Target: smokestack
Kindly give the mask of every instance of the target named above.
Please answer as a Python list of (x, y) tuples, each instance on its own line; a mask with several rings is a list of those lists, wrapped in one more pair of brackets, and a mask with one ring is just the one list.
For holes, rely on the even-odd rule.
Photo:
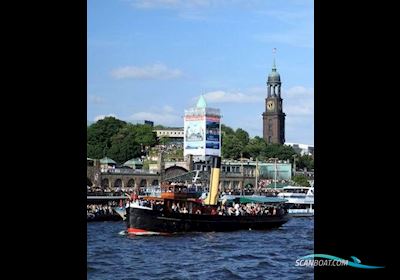
[(213, 157), (212, 160), (211, 172), (210, 177), (210, 181), (209, 192), (207, 197), (204, 202), (205, 205), (215, 205), (217, 204), (220, 173), (221, 161), (221, 157)]

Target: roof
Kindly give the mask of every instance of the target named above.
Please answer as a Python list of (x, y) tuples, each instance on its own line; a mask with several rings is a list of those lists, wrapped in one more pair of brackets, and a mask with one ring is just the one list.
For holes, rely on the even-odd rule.
[(93, 159), (88, 157), (87, 156), (87, 161), (93, 161)]
[(139, 165), (143, 165), (143, 162), (141, 160), (133, 158), (134, 159), (131, 159), (125, 162), (124, 165), (133, 165), (131, 164)]
[(110, 158), (106, 157), (105, 157), (101, 159), (100, 158), (100, 163), (103, 164), (111, 164), (109, 163), (113, 164), (116, 164), (116, 162)]
[(182, 127), (164, 127), (166, 128), (162, 128), (154, 129), (155, 131), (166, 130), (177, 130), (182, 131), (185, 129)]
[(268, 81), (271, 82), (280, 82), (280, 76), (278, 72), (275, 70), (277, 70), (275, 60), (275, 59), (274, 57), (272, 71), (268, 76)]
[(196, 107), (199, 108), (206, 108), (207, 106), (206, 100), (205, 99), (203, 95), (201, 95), (197, 103)]

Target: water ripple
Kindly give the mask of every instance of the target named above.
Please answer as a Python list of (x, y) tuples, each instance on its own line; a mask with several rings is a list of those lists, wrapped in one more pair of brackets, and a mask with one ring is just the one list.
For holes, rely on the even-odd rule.
[(313, 219), (307, 218), (294, 218), (278, 229), (266, 231), (242, 231), (223, 233), (219, 232), (179, 234), (170, 236), (160, 236), (134, 237), (120, 234), (125, 228), (125, 224), (121, 222), (93, 222), (87, 224), (87, 273), (88, 279), (104, 280), (108, 279), (123, 280), (137, 280), (160, 279), (181, 280), (188, 279), (192, 280), (225, 279), (313, 279), (313, 269), (308, 267), (295, 267), (296, 258), (313, 253), (314, 246), (313, 241)]

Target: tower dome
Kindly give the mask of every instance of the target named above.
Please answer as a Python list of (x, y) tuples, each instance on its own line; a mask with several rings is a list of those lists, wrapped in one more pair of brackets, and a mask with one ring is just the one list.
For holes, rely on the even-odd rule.
[(280, 83), (280, 74), (275, 70), (277, 70), (276, 67), (275, 60), (274, 58), (273, 64), (272, 71), (268, 76), (268, 82), (273, 83)]

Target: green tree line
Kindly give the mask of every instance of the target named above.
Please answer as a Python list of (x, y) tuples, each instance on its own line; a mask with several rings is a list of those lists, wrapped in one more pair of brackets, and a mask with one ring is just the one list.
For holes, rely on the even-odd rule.
[(291, 146), (276, 144), (269, 144), (262, 138), (256, 135), (254, 138), (250, 138), (248, 133), (244, 130), (240, 128), (234, 130), (227, 126), (223, 125), (221, 126), (222, 134), (222, 156), (225, 158), (238, 159), (242, 157), (247, 158), (251, 158), (261, 160), (266, 160), (269, 158), (277, 158), (281, 160), (290, 160), (292, 163), (294, 154), (297, 157), (296, 164), (298, 168), (303, 168), (306, 166), (311, 170), (313, 167), (313, 160), (311, 156), (303, 156), (297, 155), (296, 151)]
[[(156, 134), (152, 131), (156, 128), (163, 128), (159, 126), (152, 127), (149, 125), (135, 124), (131, 124), (113, 117), (107, 117), (88, 126), (87, 131), (87, 156), (93, 158), (102, 158), (106, 155), (119, 163), (123, 163), (129, 159), (142, 156), (144, 147), (152, 147), (157, 144)], [(277, 158), (281, 160), (289, 160), (293, 163), (293, 156), (297, 154), (291, 146), (275, 144), (267, 144), (263, 138), (257, 136), (252, 139), (247, 132), (240, 128), (235, 130), (228, 126), (222, 124), (222, 157), (230, 159), (238, 159), (242, 157), (263, 160), (270, 158)], [(301, 156), (297, 155), (296, 166), (302, 168), (312, 169), (314, 164), (312, 156)], [(169, 139), (161, 138), (159, 144), (167, 144)]]
[(140, 157), (146, 147), (150, 147), (156, 145), (156, 136), (151, 125), (131, 124), (117, 119), (113, 117), (107, 117), (90, 125), (87, 129), (87, 156), (93, 158), (102, 158), (105, 156), (112, 158), (119, 163), (123, 163), (132, 158)]

